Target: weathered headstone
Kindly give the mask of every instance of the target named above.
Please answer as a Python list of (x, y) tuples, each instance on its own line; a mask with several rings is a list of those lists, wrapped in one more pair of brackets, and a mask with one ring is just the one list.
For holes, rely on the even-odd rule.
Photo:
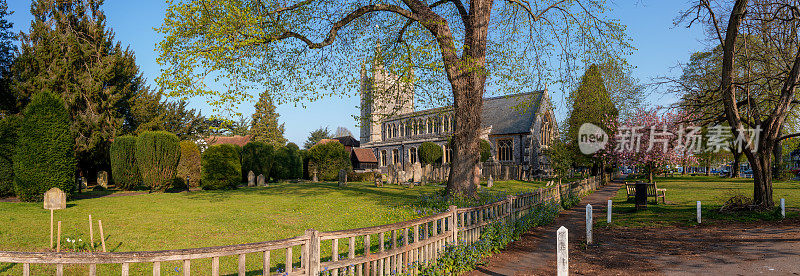
[(381, 187), (383, 186), (382, 179), (382, 175), (378, 173), (375, 173), (374, 176), (374, 182), (376, 186), (377, 187)]
[(249, 171), (248, 174), (248, 186), (250, 186), (251, 187), (256, 185), (256, 179), (255, 175), (253, 171)]
[(494, 183), (494, 181), (492, 175), (490, 174), (487, 181), (487, 188), (492, 188)]
[(557, 231), (557, 276), (568, 276), (568, 263), (569, 265), (568, 256), (568, 230), (562, 225)]
[(66, 194), (60, 188), (54, 187), (45, 192), (44, 197), (44, 209), (52, 210), (65, 209), (66, 207)]
[(505, 166), (504, 169), (504, 174), (503, 179), (505, 180), (509, 180), (510, 178), (510, 166)]
[(260, 186), (267, 186), (265, 176), (263, 174), (259, 174), (257, 178), (257, 185)]
[(317, 172), (315, 169), (312, 173), (312, 182), (318, 182)]
[(593, 210), (591, 205), (587, 203), (586, 208), (586, 239), (587, 245), (593, 243), (592, 235), (593, 217)]
[(338, 175), (338, 181), (339, 179), (338, 185), (341, 187), (345, 186), (347, 181), (347, 175), (345, 170), (344, 169), (340, 169)]
[(97, 184), (104, 188), (108, 188), (108, 173), (105, 171), (99, 171), (97, 175)]
[(422, 175), (423, 173), (421, 163), (417, 162), (415, 163), (414, 163), (412, 171), (413, 175), (413, 182), (421, 182), (422, 180)]

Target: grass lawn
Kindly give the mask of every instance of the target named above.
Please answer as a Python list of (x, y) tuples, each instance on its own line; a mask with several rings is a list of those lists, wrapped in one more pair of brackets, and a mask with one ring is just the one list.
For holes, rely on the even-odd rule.
[[(349, 183), (347, 187), (340, 188), (334, 183), (280, 183), (265, 187), (243, 188), (230, 191), (203, 191), (176, 193), (160, 193), (113, 197), (105, 197), (68, 201), (68, 209), (55, 211), (55, 221), (62, 221), (62, 248), (71, 248), (72, 244), (64, 243), (65, 238), (89, 240), (88, 216), (102, 220), (109, 250), (115, 252), (190, 248), (247, 243), (281, 239), (301, 235), (308, 229), (327, 231), (358, 228), (386, 224), (420, 217), (413, 207), (422, 194), (429, 194), (441, 188), (434, 186), (417, 186), (412, 189), (393, 185), (377, 188), (371, 183)], [(49, 211), (42, 208), (42, 203), (22, 203), (0, 202), (0, 251), (47, 251), (49, 243)], [(543, 182), (497, 181), (490, 191), (514, 194), (543, 186)], [(0, 274), (18, 274), (21, 265), (12, 268), (9, 264), (0, 264)], [(144, 274), (151, 265), (131, 265), (132, 275)], [(192, 264), (193, 270), (204, 271), (211, 265), (209, 260)], [(257, 269), (261, 261), (255, 256), (248, 256), (248, 268)], [(233, 258), (229, 261), (222, 259), (222, 269), (235, 271)], [(86, 272), (84, 267), (65, 267), (65, 272), (80, 273)], [(109, 272), (119, 268), (100, 265), (97, 272)], [(167, 271), (181, 264), (165, 264), (161, 267)], [(274, 256), (273, 267), (283, 260), (282, 256)], [(95, 221), (95, 240), (100, 236)], [(34, 270), (48, 268), (43, 266), (32, 266)], [(48, 269), (32, 273), (49, 273)]]
[[(739, 178), (733, 179), (714, 176), (680, 176), (682, 177), (655, 178), (658, 188), (667, 188), (666, 197), (667, 204), (653, 204), (653, 198), (649, 198), (647, 210), (636, 211), (633, 202), (627, 202), (626, 191), (624, 185), (613, 199), (613, 211), (612, 226), (633, 227), (679, 225), (696, 225), (696, 201), (702, 201), (702, 224), (711, 224), (735, 221), (776, 220), (781, 219), (779, 211), (773, 212), (752, 212), (733, 214), (724, 214), (718, 212), (723, 203), (729, 198), (735, 195), (744, 195), (748, 197), (752, 197), (753, 184), (752, 179)], [(797, 216), (800, 205), (800, 182), (796, 181), (774, 182), (773, 194), (777, 208), (780, 198), (786, 198), (787, 217)], [(606, 226), (606, 219), (597, 221), (597, 226)]]

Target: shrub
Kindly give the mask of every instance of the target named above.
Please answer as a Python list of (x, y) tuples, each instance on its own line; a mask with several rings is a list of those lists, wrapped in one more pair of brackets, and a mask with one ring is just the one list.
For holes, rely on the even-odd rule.
[(162, 192), (170, 188), (173, 179), (176, 175), (178, 162), (180, 158), (180, 151), (179, 140), (174, 134), (163, 131), (149, 131), (140, 134), (136, 144), (136, 157), (143, 183), (149, 187), (151, 191), (158, 191)]
[(294, 143), (290, 143), (285, 146), (278, 149), (275, 154), (275, 164), (273, 168), (272, 177), (276, 179), (294, 179), (302, 177), (302, 158), (300, 155), (299, 149)]
[(373, 172), (364, 172), (360, 173), (351, 171), (347, 173), (347, 180), (350, 182), (373, 182), (375, 179), (375, 173)]
[(308, 152), (309, 152), (310, 159), (317, 171), (318, 177), (321, 179), (330, 181), (337, 180), (339, 170), (344, 169), (347, 171), (351, 171), (351, 165), (349, 155), (342, 144), (333, 142), (313, 146)]
[(141, 177), (136, 159), (136, 143), (138, 138), (134, 136), (121, 136), (115, 138), (109, 149), (111, 169), (111, 174), (115, 184), (119, 188), (125, 190), (131, 190), (136, 188), (141, 185)]
[(16, 116), (9, 116), (0, 120), (0, 197), (14, 196), (14, 185), (13, 156), (15, 151), (20, 121), (20, 117)]
[(185, 181), (185, 185), (189, 188), (199, 187), (201, 176), (201, 156), (198, 145), (191, 141), (180, 141), (180, 158), (177, 169), (177, 175)]
[(44, 192), (53, 187), (58, 187), (66, 193), (68, 198), (73, 196), (77, 189), (75, 178), (75, 155), (74, 151), (75, 139), (74, 133), (70, 129), (71, 123), (69, 113), (62, 99), (57, 95), (48, 91), (40, 91), (35, 94), (23, 112), (23, 119), (21, 120), (16, 149), (13, 161), (15, 192), (22, 201), (42, 201)]
[(274, 155), (274, 150), (273, 146), (262, 142), (248, 142), (242, 149), (241, 158), (242, 162), (241, 163), (242, 167), (241, 172), (243, 181), (247, 181), (247, 173), (252, 170), (255, 176), (262, 174), (266, 177), (270, 176), (270, 172), (273, 166), (275, 156)]
[[(488, 141), (481, 139), (479, 144), (480, 156), (480, 162), (484, 162), (488, 161), (491, 156), (491, 146)], [(448, 139), (448, 148), (453, 148), (453, 144), (452, 139), (452, 138)]]
[(241, 175), (241, 168), (240, 157), (236, 145), (222, 144), (209, 147), (203, 154), (202, 159), (202, 186), (204, 190), (227, 189), (232, 189), (236, 188), (240, 181)]
[(419, 150), (419, 158), (422, 164), (430, 164), (441, 163), (442, 159), (443, 153), (442, 147), (432, 142), (425, 142), (420, 145)]

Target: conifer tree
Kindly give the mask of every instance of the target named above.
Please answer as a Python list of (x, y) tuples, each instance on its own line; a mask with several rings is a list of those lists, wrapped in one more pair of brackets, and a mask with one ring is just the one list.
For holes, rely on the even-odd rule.
[(617, 119), (619, 112), (611, 98), (607, 89), (599, 65), (593, 64), (585, 72), (577, 89), (571, 92), (569, 99), (572, 103), (572, 105), (569, 116), (567, 120), (567, 138), (575, 158), (573, 160), (581, 165), (586, 165), (591, 162), (596, 170), (601, 160), (583, 155), (577, 150), (578, 144), (578, 132), (581, 126), (585, 123), (590, 123), (600, 127), (608, 133), (612, 133), (608, 128), (608, 123)]
[(277, 148), (286, 145), (287, 139), (283, 136), (285, 131), (284, 124), (279, 124), (278, 119), (280, 115), (276, 112), (277, 111), (269, 92), (265, 92), (261, 93), (260, 98), (255, 107), (255, 112), (252, 117), (252, 124), (250, 129), (250, 133), (253, 141), (257, 141), (267, 143)]
[(114, 32), (106, 27), (105, 14), (100, 10), (103, 0), (39, 0), (30, 4), (33, 18), (29, 32), (21, 34), (21, 52), (13, 67), (12, 88), (17, 99), (17, 108), (21, 110), (33, 93), (45, 89), (59, 93), (65, 102), (72, 120), (71, 131), (76, 134), (75, 143), (75, 152), (80, 170), (86, 172), (107, 167), (109, 142), (130, 118), (130, 100), (143, 86), (143, 79), (136, 64), (133, 51), (114, 41)]
[(19, 112), (16, 106), (16, 99), (10, 89), (10, 79), (9, 74), (15, 58), (16, 45), (14, 44), (15, 40), (15, 35), (12, 30), (13, 24), (6, 19), (12, 12), (8, 10), (7, 0), (0, 0), (0, 116), (3, 116)]

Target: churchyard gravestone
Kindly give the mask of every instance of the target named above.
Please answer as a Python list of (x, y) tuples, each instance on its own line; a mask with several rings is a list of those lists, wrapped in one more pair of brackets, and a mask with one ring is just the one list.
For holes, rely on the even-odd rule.
[(487, 181), (487, 188), (489, 188), (493, 187), (493, 181), (494, 183), (492, 175), (490, 174)]
[(257, 185), (260, 186), (267, 186), (265, 176), (263, 174), (259, 174), (259, 176), (257, 178)]
[(505, 166), (504, 169), (504, 175), (503, 179), (505, 180), (509, 180), (510, 178), (510, 166)]
[(105, 171), (99, 171), (97, 177), (97, 184), (102, 187), (107, 189), (108, 187), (108, 173)]
[(414, 163), (412, 171), (413, 177), (413, 182), (421, 182), (422, 180), (422, 172), (423, 174), (421, 163), (417, 162), (415, 163)]
[(248, 174), (248, 186), (250, 186), (251, 187), (256, 185), (256, 179), (255, 175), (253, 171), (249, 171)]
[(315, 169), (312, 173), (312, 182), (318, 182), (317, 172)]
[(66, 194), (61, 189), (54, 187), (47, 191), (44, 195), (44, 200), (43, 205), (44, 209), (50, 210), (50, 247), (53, 248), (53, 230), (54, 214), (54, 210), (65, 209), (66, 207)]
[(382, 175), (378, 173), (375, 173), (374, 180), (375, 186), (377, 187), (381, 187), (383, 186), (382, 179)]
[(344, 169), (340, 169), (338, 175), (338, 184), (340, 187), (344, 187), (346, 185), (347, 179), (347, 175), (345, 170)]

